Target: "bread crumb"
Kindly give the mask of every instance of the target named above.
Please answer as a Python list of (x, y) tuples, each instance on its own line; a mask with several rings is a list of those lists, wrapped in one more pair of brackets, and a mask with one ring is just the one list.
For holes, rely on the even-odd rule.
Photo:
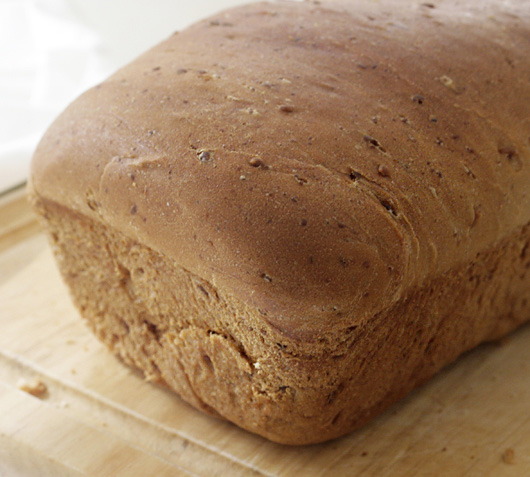
[(378, 150), (383, 153), (387, 152), (385, 150), (379, 142), (378, 140), (373, 137), (369, 135), (365, 135), (364, 134), (363, 139), (369, 146), (374, 148)]
[(292, 106), (283, 104), (279, 106), (279, 110), (285, 113), (290, 113), (294, 112), (294, 107)]
[(384, 165), (379, 165), (378, 168), (378, 174), (383, 177), (390, 177), (390, 172), (388, 168)]
[(443, 75), (437, 79), (446, 87), (452, 91), (456, 94), (460, 94), (464, 92), (465, 88), (459, 85), (457, 85), (453, 79), (446, 75)]
[(515, 453), (513, 449), (511, 448), (506, 448), (502, 454), (502, 461), (507, 464), (514, 464), (515, 460)]
[(249, 160), (249, 164), (253, 167), (263, 167), (264, 165), (263, 161), (258, 157), (254, 157)]
[(212, 151), (202, 150), (198, 150), (196, 154), (201, 162), (209, 162), (213, 160), (213, 153)]
[(21, 378), (17, 383), (18, 389), (39, 398), (43, 397), (47, 393), (47, 388), (46, 384), (41, 381), (40, 379), (36, 379), (30, 382), (26, 381), (25, 379)]

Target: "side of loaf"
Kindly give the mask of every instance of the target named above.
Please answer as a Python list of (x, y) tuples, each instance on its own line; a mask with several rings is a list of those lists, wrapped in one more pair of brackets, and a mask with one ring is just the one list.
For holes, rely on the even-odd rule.
[(466, 351), (484, 341), (497, 339), (530, 318), (530, 5), (448, 0), (431, 3), (349, 1), (255, 4), (224, 12), (166, 40), (75, 101), (52, 125), (40, 143), (32, 165), (30, 193), (36, 212), (42, 217), (63, 276), (80, 311), (99, 338), (126, 361), (144, 371), (147, 378), (164, 382), (196, 407), (278, 442), (301, 445), (334, 438), (363, 424)]

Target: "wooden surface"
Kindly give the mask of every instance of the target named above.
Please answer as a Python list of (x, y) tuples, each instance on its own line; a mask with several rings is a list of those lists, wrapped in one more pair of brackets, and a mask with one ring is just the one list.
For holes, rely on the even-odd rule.
[[(524, 327), (500, 343), (485, 345), (470, 353), (366, 427), (343, 438), (323, 445), (294, 448), (273, 444), (243, 431), (230, 424), (200, 414), (167, 390), (144, 381), (141, 376), (118, 361), (90, 333), (72, 305), (57, 272), (48, 246), (19, 190), (0, 198), (0, 476), (91, 475), (103, 476), (176, 475), (234, 476), (243, 475), (320, 476), (350, 475), (383, 476), (530, 476), (530, 327)], [(47, 387), (47, 392), (38, 398), (19, 389), (21, 378), (29, 382), (39, 378)]]

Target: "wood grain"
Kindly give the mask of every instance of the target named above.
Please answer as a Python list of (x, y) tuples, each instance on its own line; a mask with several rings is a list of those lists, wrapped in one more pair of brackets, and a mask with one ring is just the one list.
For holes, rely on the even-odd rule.
[[(240, 476), (253, 475), (308, 476), (350, 475), (383, 476), (513, 476), (530, 475), (530, 326), (524, 327), (500, 343), (484, 345), (470, 353), (366, 427), (343, 438), (326, 444), (297, 448), (277, 445), (243, 431), (228, 423), (202, 415), (165, 389), (146, 381), (138, 374), (118, 361), (92, 336), (71, 304), (66, 290), (60, 279), (44, 236), (39, 231), (21, 189), (0, 200), (0, 475), (171, 475)], [(47, 391), (40, 399), (19, 390), (16, 383), (21, 379), (39, 379), (47, 385)]]

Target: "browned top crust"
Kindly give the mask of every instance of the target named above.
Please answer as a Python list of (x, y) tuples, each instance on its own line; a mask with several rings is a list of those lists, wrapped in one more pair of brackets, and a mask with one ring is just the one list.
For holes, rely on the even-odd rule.
[(466, 261), (530, 220), (530, 2), (479, 0), (388, 1), (371, 3), (364, 1), (254, 4), (219, 14), (169, 38), (76, 100), (54, 123), (39, 145), (33, 164), (32, 181), (35, 193), (95, 217), (167, 255), (192, 272), (259, 309), (265, 319), (292, 337), (316, 338), (327, 326), (348, 327), (395, 303), (409, 289)]

